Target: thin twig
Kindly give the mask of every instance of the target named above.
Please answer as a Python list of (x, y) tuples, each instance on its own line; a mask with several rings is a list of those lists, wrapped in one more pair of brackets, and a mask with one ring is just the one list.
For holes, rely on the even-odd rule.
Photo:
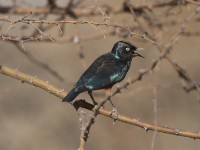
[(86, 70), (87, 69), (87, 65), (84, 53), (83, 52), (83, 46), (82, 46), (80, 37), (79, 32), (76, 26), (74, 29), (74, 37), (73, 42), (76, 46), (77, 47), (78, 53), (81, 63), (83, 69)]
[(56, 71), (47, 64), (42, 62), (34, 57), (29, 51), (25, 50), (24, 49), (24, 48), (17, 43), (13, 42), (13, 43), (19, 51), (20, 52), (24, 55), (25, 55), (28, 60), (34, 64), (42, 68), (48, 72), (53, 76), (60, 81), (65, 82), (65, 79)]
[[(150, 77), (151, 82), (153, 91), (153, 100), (152, 98), (153, 106), (154, 120), (154, 124), (157, 125), (158, 125), (158, 106), (157, 102), (158, 104), (157, 100), (158, 102), (157, 97), (157, 91), (155, 83), (153, 76), (153, 72), (151, 71), (149, 71)], [(151, 146), (151, 150), (153, 150), (155, 146), (155, 142), (158, 132), (156, 131), (155, 130), (152, 137)]]

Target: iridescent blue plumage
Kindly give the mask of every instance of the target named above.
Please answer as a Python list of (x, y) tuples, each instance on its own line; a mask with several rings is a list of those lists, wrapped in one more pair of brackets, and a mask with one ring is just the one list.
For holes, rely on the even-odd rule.
[(142, 57), (140, 54), (136, 53), (137, 47), (136, 47), (130, 43), (129, 42), (119, 41), (114, 46), (111, 52), (102, 55), (95, 60), (91, 65), (82, 75), (74, 87), (63, 100), (65, 102), (71, 102), (81, 93), (87, 91), (91, 97), (95, 105), (96, 103), (92, 95), (92, 90), (105, 89), (112, 88), (113, 85), (123, 80), (125, 77), (130, 67), (131, 63), (133, 57), (138, 56)]

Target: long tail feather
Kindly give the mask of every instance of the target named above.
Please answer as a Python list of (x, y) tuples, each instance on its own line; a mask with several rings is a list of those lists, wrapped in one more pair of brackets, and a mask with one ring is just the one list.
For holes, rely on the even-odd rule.
[(81, 93), (76, 91), (75, 92), (75, 88), (73, 88), (62, 101), (63, 102), (71, 102)]

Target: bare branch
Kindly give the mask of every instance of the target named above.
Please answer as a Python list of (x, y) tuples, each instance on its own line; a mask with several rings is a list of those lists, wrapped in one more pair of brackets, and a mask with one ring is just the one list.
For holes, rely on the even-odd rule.
[[(57, 6), (55, 5), (46, 5), (48, 6), (38, 7), (37, 8), (33, 7), (26, 6), (20, 7), (7, 7), (5, 6), (0, 8), (0, 13), (5, 14), (5, 13), (16, 14), (22, 14), (20, 15), (28, 14), (31, 12), (35, 14), (51, 14), (64, 15), (62, 14), (70, 15), (69, 12), (66, 11), (66, 8), (55, 7)], [(179, 5), (176, 0), (170, 0), (172, 1), (167, 1), (150, 3), (138, 5), (136, 5), (132, 8), (137, 11), (142, 11), (145, 9), (160, 8), (170, 6), (175, 6)], [(95, 8), (97, 7), (86, 7), (82, 8), (76, 7), (77, 8), (72, 8), (71, 11), (76, 17), (80, 17), (82, 16), (86, 17), (87, 16), (102, 15), (102, 12), (97, 9)], [(129, 12), (126, 7), (122, 3), (121, 5), (117, 5), (112, 7), (107, 5), (101, 7), (106, 13), (113, 12), (111, 13), (118, 14), (124, 12)], [(186, 0), (184, 4), (184, 5), (191, 4), (195, 4), (190, 1), (192, 0)], [(197, 2), (196, 2), (197, 4), (199, 3)]]
[[(184, 130), (180, 130), (175, 128), (170, 128), (166, 126), (157, 126), (155, 125), (142, 122), (137, 119), (130, 118), (126, 116), (120, 115), (119, 114), (117, 118), (114, 116), (112, 116), (112, 111), (108, 111), (102, 108), (101, 107), (98, 111), (98, 113), (107, 117), (126, 123), (143, 128), (145, 131), (149, 130), (161, 132), (165, 133), (179, 136), (188, 137), (196, 139), (200, 139), (200, 132), (193, 132)], [(14, 78), (40, 88), (62, 99), (65, 97), (66, 93), (62, 90), (40, 79), (26, 74), (12, 69), (4, 66), (0, 66), (0, 73)], [(94, 106), (88, 103), (83, 100), (79, 100), (81, 101), (77, 101), (74, 105), (76, 109), (81, 108), (79, 107), (85, 108), (89, 110), (94, 111)], [(103, 102), (102, 100), (101, 103)]]

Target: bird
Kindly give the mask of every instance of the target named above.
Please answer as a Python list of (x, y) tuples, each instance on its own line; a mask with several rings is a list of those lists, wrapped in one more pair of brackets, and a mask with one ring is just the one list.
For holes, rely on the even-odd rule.
[(136, 52), (141, 48), (138, 48), (134, 45), (131, 43), (127, 41), (119, 41), (114, 44), (114, 45), (111, 51), (100, 56), (95, 60), (81, 76), (78, 81), (71, 90), (64, 98), (61, 102), (73, 102), (76, 97), (81, 93), (87, 91), (92, 100), (94, 105), (95, 105), (99, 104), (94, 100), (93, 94), (92, 96), (92, 91), (96, 90), (105, 89), (106, 91), (106, 95), (110, 95), (111, 93), (111, 88), (117, 83), (123, 80), (125, 77), (131, 65), (131, 62), (134, 57), (138, 56), (144, 58), (143, 56)]

